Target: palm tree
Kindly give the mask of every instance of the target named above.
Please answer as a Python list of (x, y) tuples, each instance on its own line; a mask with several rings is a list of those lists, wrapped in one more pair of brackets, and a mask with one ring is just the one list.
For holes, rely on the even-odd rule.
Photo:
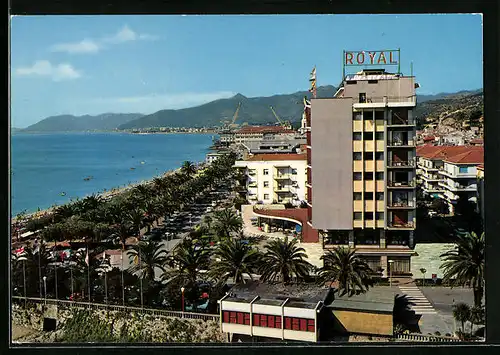
[(482, 324), (484, 319), (484, 310), (483, 308), (475, 307), (475, 306), (470, 308), (469, 321), (470, 319), (471, 325), (470, 327), (471, 331), (471, 336), (473, 336), (473, 330), (474, 324), (479, 325), (477, 324)]
[(485, 262), (484, 253), (485, 245), (484, 232), (479, 236), (473, 232), (472, 233), (458, 234), (455, 248), (441, 255), (444, 261), (441, 267), (444, 271), (443, 282), (450, 282), (452, 286), (465, 286), (472, 287), (474, 295), (474, 305), (481, 308), (484, 291), (484, 266)]
[(458, 303), (454, 305), (453, 306), (453, 317), (454, 317), (456, 321), (461, 323), (461, 328), (462, 334), (465, 334), (465, 323), (469, 320), (470, 316), (470, 308), (467, 304), (463, 303)]
[(195, 172), (196, 174), (196, 168), (194, 164), (190, 161), (184, 161), (181, 168), (181, 173), (187, 176), (187, 177), (191, 177)]
[(243, 223), (241, 217), (236, 214), (235, 211), (229, 208), (224, 209), (215, 211), (213, 215), (213, 228), (216, 233), (221, 239), (230, 237), (232, 232), (238, 233), (242, 229)]
[(141, 260), (141, 263), (136, 263), (128, 270), (133, 274), (139, 272), (140, 276), (139, 277), (153, 282), (155, 278), (155, 270), (159, 269), (164, 272), (165, 270), (164, 265), (167, 260), (166, 256), (167, 254), (166, 250), (160, 248), (160, 243), (155, 241), (151, 241), (149, 242), (139, 242), (138, 244), (131, 246), (127, 253), (127, 254), (131, 260)]
[(261, 280), (266, 281), (275, 281), (280, 278), (283, 284), (288, 284), (294, 276), (298, 279), (307, 277), (312, 267), (310, 263), (306, 261), (307, 255), (304, 248), (297, 246), (297, 240), (293, 238), (290, 242), (287, 237), (283, 240), (279, 239), (270, 241), (265, 247), (266, 251), (262, 259), (261, 265), (259, 269), (261, 273)]
[(324, 262), (324, 266), (320, 269), (319, 278), (323, 283), (329, 281), (333, 282), (338, 281), (338, 288), (341, 296), (347, 294), (349, 297), (355, 294), (364, 293), (368, 290), (370, 283), (370, 274), (372, 271), (366, 263), (356, 255), (354, 250), (344, 247), (335, 248), (335, 249), (320, 257)]
[(173, 281), (177, 282), (177, 281), (184, 285), (192, 284), (196, 283), (196, 281), (199, 271), (208, 267), (209, 261), (209, 252), (205, 249), (194, 243), (191, 239), (186, 238), (173, 250), (173, 254), (168, 263), (170, 267), (170, 269), (166, 271), (162, 277), (163, 280), (169, 282)]
[(244, 282), (243, 276), (246, 274), (252, 279), (252, 273), (258, 269), (259, 255), (259, 251), (250, 245), (245, 243), (240, 239), (227, 239), (219, 245), (213, 256), (214, 258), (209, 274), (221, 281), (226, 282), (231, 276), (234, 283)]

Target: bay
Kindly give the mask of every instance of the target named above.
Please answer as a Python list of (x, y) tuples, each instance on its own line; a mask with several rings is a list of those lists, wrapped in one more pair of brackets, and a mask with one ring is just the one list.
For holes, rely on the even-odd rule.
[[(13, 216), (22, 211), (33, 212), (39, 208), (43, 210), (56, 204), (60, 205), (68, 202), (72, 199), (81, 198), (91, 194), (150, 179), (165, 172), (179, 168), (185, 160), (196, 162), (202, 162), (212, 142), (212, 134), (151, 134), (145, 135), (121, 133), (75, 133), (29, 134), (20, 133), (11, 135), (11, 212)], [(85, 177), (93, 177), (86, 182)]]

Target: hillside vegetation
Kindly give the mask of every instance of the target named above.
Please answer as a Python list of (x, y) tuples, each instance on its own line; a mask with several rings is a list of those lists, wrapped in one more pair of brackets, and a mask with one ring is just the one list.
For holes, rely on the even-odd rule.
[(432, 124), (443, 126), (448, 126), (458, 130), (468, 126), (477, 127), (482, 127), (482, 123), (479, 119), (483, 116), (484, 104), (483, 92), (482, 91), (462, 92), (456, 94), (452, 94), (443, 98), (421, 102), (418, 102), (415, 112), (418, 128), (422, 128), (427, 125)]

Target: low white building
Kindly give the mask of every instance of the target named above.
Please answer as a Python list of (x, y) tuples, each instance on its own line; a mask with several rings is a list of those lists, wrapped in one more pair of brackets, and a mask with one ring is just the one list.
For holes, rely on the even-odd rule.
[(307, 167), (306, 154), (293, 154), (261, 154), (255, 155), (246, 160), (240, 160), (235, 163), (235, 167), (243, 169), (247, 177), (246, 188), (247, 192), (246, 196), (249, 203), (254, 204), (260, 203), (262, 204), (285, 203), (289, 202), (297, 206), (303, 201), (306, 201), (306, 195)]

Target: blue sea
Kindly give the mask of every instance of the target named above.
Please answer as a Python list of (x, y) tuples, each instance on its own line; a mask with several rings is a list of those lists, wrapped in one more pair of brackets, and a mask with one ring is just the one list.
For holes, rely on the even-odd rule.
[[(11, 136), (11, 211), (13, 216), (22, 211), (33, 212), (39, 208), (43, 210), (56, 204), (60, 205), (78, 197), (81, 198), (91, 194), (149, 179), (179, 167), (186, 160), (197, 162), (203, 161), (212, 141), (212, 134), (150, 134), (146, 135), (119, 133), (79, 133), (33, 134), (18, 133)], [(83, 179), (89, 176), (93, 177), (87, 181)]]

